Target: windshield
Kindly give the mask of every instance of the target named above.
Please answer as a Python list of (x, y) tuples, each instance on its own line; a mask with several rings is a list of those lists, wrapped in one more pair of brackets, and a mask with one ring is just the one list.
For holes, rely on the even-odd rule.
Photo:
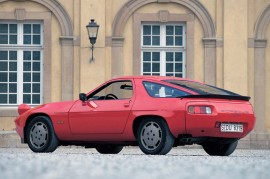
[(201, 95), (211, 94), (220, 95), (237, 95), (238, 97), (238, 94), (222, 89), (212, 86), (195, 82), (180, 80), (165, 80), (166, 82), (183, 87), (190, 90), (195, 92)]

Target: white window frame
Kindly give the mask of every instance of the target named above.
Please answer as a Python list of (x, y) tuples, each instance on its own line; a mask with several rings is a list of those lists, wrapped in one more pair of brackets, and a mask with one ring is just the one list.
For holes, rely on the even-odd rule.
[[(143, 52), (160, 52), (160, 76), (166, 76), (166, 52), (182, 52), (182, 61), (183, 65), (182, 72), (182, 78), (186, 78), (186, 24), (184, 23), (178, 22), (180, 23), (160, 23), (162, 24), (156, 23), (142, 23), (141, 26), (141, 71), (141, 75), (143, 75)], [(154, 25), (160, 26), (160, 44), (159, 46), (155, 45), (143, 45), (143, 35), (144, 37), (143, 30), (143, 26), (145, 25), (156, 26)], [(169, 25), (178, 26), (182, 26), (183, 30), (182, 46), (177, 46), (173, 45), (169, 46), (166, 45), (166, 26), (168, 26)], [(152, 69), (151, 68), (149, 73), (153, 74), (152, 73)]]
[[(7, 51), (17, 51), (17, 104), (0, 104), (0, 106), (16, 106), (23, 103), (23, 71), (23, 51), (31, 51), (31, 55), (33, 50), (34, 51), (40, 51), (40, 103), (38, 104), (34, 104), (32, 103), (28, 105), (32, 106), (35, 106), (43, 103), (43, 94), (44, 96), (43, 89), (43, 71), (44, 71), (43, 67), (44, 65), (43, 56), (44, 46), (43, 48), (44, 38), (44, 26), (42, 22), (43, 21), (20, 21), (22, 22), (14, 21), (0, 21), (1, 24), (17, 24), (17, 44), (0, 44), (0, 50)], [(40, 26), (40, 44), (30, 44), (24, 45), (23, 42), (23, 24), (39, 24)], [(32, 93), (28, 93), (31, 95), (31, 102), (32, 100), (32, 94), (35, 94), (31, 92)], [(28, 83), (33, 83), (33, 81), (32, 81)], [(11, 82), (7, 82), (8, 85)], [(31, 32), (31, 38), (32, 36), (33, 32), (32, 34)], [(6, 93), (9, 94), (9, 91)], [(8, 72), (9, 74), (9, 70), (8, 68)], [(31, 73), (32, 75), (32, 71), (30, 71)]]

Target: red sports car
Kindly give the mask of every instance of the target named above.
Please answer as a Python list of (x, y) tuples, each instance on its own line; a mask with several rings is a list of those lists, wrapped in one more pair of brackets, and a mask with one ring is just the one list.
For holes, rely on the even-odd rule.
[(104, 154), (115, 154), (120, 152), (124, 146), (131, 145), (138, 145), (145, 154), (156, 154), (163, 155), (168, 153), (173, 147), (178, 146), (197, 144), (202, 145), (203, 149), (210, 155), (228, 156), (235, 151), (239, 139), (244, 137), (254, 128), (255, 118), (253, 109), (249, 101), (249, 97), (239, 95), (229, 91), (187, 79), (168, 77), (134, 76), (113, 79), (106, 82), (97, 88), (87, 94), (81, 93), (78, 100), (45, 104), (32, 108), (24, 103), (17, 108), (20, 116), (15, 119), (17, 133), (19, 134), (23, 143), (27, 143), (32, 151), (37, 152), (52, 152), (60, 145), (75, 145), (84, 146), (87, 148), (96, 148), (97, 151)]

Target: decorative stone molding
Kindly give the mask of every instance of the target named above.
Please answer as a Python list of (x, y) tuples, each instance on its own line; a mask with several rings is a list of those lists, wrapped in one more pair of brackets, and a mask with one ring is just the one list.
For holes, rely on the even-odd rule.
[(20, 9), (22, 8), (18, 9), (20, 8), (16, 9), (15, 8), (15, 12), (14, 10), (16, 20), (20, 21), (21, 20), (25, 20), (26, 16), (26, 12), (25, 9)]
[(168, 17), (169, 19), (168, 15), (169, 17), (169, 12), (167, 11), (159, 11), (159, 21), (162, 22), (168, 22)]
[(267, 44), (267, 39), (254, 39), (254, 48), (266, 48)]
[(112, 37), (112, 46), (115, 47), (123, 47), (124, 39), (123, 37)]
[(202, 40), (205, 47), (206, 48), (215, 48), (217, 43), (217, 39), (215, 38), (203, 38)]
[(60, 41), (61, 45), (69, 46), (73, 46), (74, 38), (73, 36), (60, 36)]
[(263, 11), (260, 15), (257, 21), (256, 20), (255, 29), (255, 38), (258, 39), (265, 39), (265, 37), (266, 31), (270, 21), (270, 5), (268, 5)]
[[(207, 10), (199, 1), (195, 0), (167, 0), (161, 2), (166, 3), (174, 3), (185, 6), (189, 9), (197, 16), (201, 23), (204, 31), (204, 36), (207, 37), (215, 37), (216, 32), (214, 24), (212, 19), (208, 11)], [(158, 0), (130, 0), (119, 10), (113, 22), (112, 35), (114, 37), (122, 37), (124, 28), (129, 18), (135, 11), (141, 7), (151, 3), (157, 3), (160, 1)]]

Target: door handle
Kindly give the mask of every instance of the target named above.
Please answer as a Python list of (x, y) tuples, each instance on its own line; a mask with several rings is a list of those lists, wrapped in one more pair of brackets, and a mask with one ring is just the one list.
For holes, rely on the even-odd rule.
[(129, 107), (130, 106), (131, 100), (127, 103), (124, 103), (124, 107)]

